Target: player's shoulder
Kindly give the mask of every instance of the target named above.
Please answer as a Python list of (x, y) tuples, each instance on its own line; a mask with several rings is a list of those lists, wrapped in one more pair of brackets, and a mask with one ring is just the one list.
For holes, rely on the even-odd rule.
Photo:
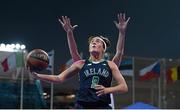
[(85, 60), (79, 60), (73, 63), (74, 64), (80, 64), (80, 65), (85, 63)]
[(75, 62), (71, 65), (79, 68), (83, 68), (81, 67), (85, 64), (85, 60), (79, 60)]

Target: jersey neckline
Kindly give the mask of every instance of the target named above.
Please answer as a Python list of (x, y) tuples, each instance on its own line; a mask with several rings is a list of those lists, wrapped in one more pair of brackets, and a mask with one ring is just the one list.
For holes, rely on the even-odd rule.
[(88, 60), (88, 61), (94, 64), (98, 64), (105, 61), (105, 59), (101, 59), (100, 61), (93, 61), (89, 59)]

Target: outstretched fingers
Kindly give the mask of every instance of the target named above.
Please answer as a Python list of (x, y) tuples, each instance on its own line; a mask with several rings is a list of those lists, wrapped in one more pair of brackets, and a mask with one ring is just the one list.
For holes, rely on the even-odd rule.
[(77, 27), (78, 27), (78, 25), (74, 25), (73, 28), (73, 29)]
[(77, 27), (79, 26), (77, 25), (72, 25), (71, 22), (70, 18), (66, 16), (62, 16), (60, 20), (59, 18), (59, 21), (66, 32), (68, 32), (70, 29), (72, 31), (73, 30)]
[(128, 17), (128, 20), (127, 18), (126, 23), (128, 23), (130, 19), (130, 17)]
[(61, 24), (63, 25), (64, 23), (60, 20), (62, 19), (58, 19)]
[(123, 15), (125, 14), (120, 13), (119, 20), (119, 22), (125, 21), (124, 20), (123, 17), (124, 19)]
[(126, 20), (126, 16), (124, 12), (123, 15), (123, 20)]
[(117, 21), (113, 21), (117, 28), (118, 28), (118, 22)]
[(70, 18), (68, 18), (66, 17), (67, 24), (70, 25), (71, 25)]
[(65, 22), (65, 17), (63, 15), (60, 20), (60, 18), (57, 20), (63, 25), (64, 25), (66, 21)]

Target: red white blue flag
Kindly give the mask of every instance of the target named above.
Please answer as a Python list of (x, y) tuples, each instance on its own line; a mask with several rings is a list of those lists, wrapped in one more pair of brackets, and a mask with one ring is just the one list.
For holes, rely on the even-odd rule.
[(139, 75), (140, 77), (139, 78), (141, 81), (148, 80), (159, 77), (160, 75), (160, 62), (158, 62), (160, 61), (156, 62), (140, 70), (140, 74)]

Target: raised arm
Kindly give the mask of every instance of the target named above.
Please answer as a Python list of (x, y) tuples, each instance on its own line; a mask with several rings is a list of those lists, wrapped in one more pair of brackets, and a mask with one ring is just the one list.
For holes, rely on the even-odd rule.
[(125, 14), (120, 13), (119, 15), (118, 13), (118, 21), (119, 22), (115, 21), (114, 22), (119, 32), (118, 40), (116, 48), (116, 53), (112, 60), (117, 66), (119, 66), (123, 55), (124, 53), (124, 49), (125, 35), (127, 25), (130, 19), (130, 17), (128, 17), (127, 21), (126, 18)]
[(35, 72), (31, 72), (34, 77), (41, 80), (49, 82), (57, 83), (61, 83), (65, 81), (66, 79), (70, 78), (79, 72), (79, 71), (82, 67), (84, 63), (84, 62), (85, 61), (82, 60), (78, 61), (72, 64), (71, 67), (70, 67), (58, 75), (48, 75), (44, 73), (45, 74), (39, 74)]
[(77, 25), (72, 26), (71, 23), (70, 19), (66, 16), (62, 16), (61, 20), (60, 18), (59, 21), (61, 24), (64, 30), (66, 31), (67, 35), (68, 44), (71, 56), (73, 60), (73, 62), (77, 61), (81, 59), (80, 54), (78, 52), (77, 46), (75, 41), (73, 31), (77, 26)]

